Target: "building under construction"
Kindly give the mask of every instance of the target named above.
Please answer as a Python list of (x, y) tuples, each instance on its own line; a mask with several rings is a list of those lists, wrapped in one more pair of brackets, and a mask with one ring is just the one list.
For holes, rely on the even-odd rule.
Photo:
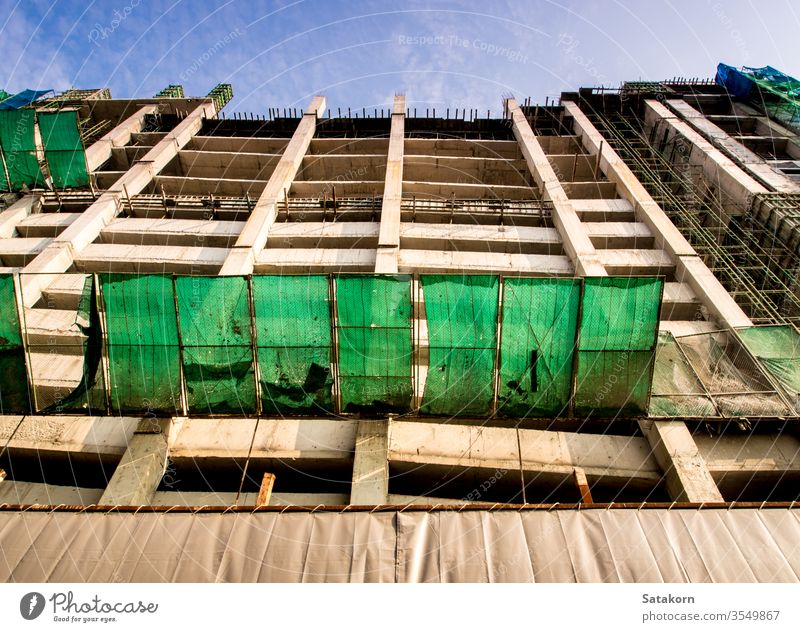
[(113, 99), (108, 90), (0, 94), (3, 210), (0, 214), (0, 469), (0, 580), (17, 581), (797, 581), (800, 565), (800, 321), (800, 83), (770, 68), (739, 70), (721, 65), (715, 80), (677, 79), (563, 93), (559, 101), (540, 106), (506, 97), (498, 111), (414, 109), (397, 95), (391, 108), (350, 111), (315, 96), (304, 109), (268, 108), (264, 114), (225, 116), (232, 87), (221, 83), (205, 97), (188, 97), (174, 84), (152, 98)]

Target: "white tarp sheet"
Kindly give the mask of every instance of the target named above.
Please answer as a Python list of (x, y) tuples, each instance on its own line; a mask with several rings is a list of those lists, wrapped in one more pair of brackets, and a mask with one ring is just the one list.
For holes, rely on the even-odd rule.
[(401, 582), (620, 582), (796, 582), (800, 576), (800, 510), (781, 508), (749, 509), (647, 509), (425, 511), (240, 513), (136, 512), (0, 511), (0, 581), (29, 582), (162, 582), (264, 581)]

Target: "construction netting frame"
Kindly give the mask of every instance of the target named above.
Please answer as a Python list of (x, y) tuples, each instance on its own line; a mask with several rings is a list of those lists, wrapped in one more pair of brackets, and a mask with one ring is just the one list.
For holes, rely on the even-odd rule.
[(62, 188), (88, 186), (89, 182), (84, 149), (81, 139), (78, 124), (78, 112), (74, 110), (63, 110), (54, 112), (39, 112), (38, 117), (39, 127), (45, 151), (45, 157), (55, 188)]
[(771, 326), (758, 326), (736, 329), (737, 334), (747, 349), (781, 386), (795, 409), (800, 414), (800, 333), (790, 325), (773, 325)]
[(194, 415), (231, 414), (249, 415), (257, 412), (257, 396), (248, 279), (244, 277), (224, 276), (212, 277), (180, 276), (175, 278), (175, 302), (177, 306), (182, 363), (186, 402), (189, 413)]
[(498, 398), (498, 407), (501, 414), (512, 417), (546, 417), (567, 416), (572, 388), (574, 354), (581, 295), (581, 280), (574, 278), (505, 278), (503, 283)]
[(17, 302), (14, 277), (12, 273), (0, 273), (0, 414), (21, 413), (31, 413), (31, 403), (28, 384), (26, 353), (23, 343), (22, 331)]
[(589, 277), (584, 279), (584, 290), (578, 340), (577, 364), (574, 393), (574, 413), (579, 416), (643, 415), (647, 413), (663, 290), (663, 278), (649, 277)]
[(495, 384), (499, 293), (500, 281), (498, 275), (420, 275), (420, 284), (424, 299), (428, 341), (428, 368), (420, 410), (423, 414), (454, 416), (484, 416), (493, 412)]
[(402, 413), (410, 411), (413, 392), (412, 318), (411, 279), (410, 275), (339, 275), (334, 278), (335, 292), (337, 349), (340, 407), (343, 412), (376, 413)]
[(152, 274), (135, 275), (111, 273), (99, 275), (107, 339), (107, 350), (111, 409), (118, 414), (130, 412), (172, 415), (182, 415), (181, 374), (177, 316), (172, 276)]
[(5, 185), (5, 190), (19, 191), (24, 187), (31, 188), (43, 186), (44, 180), (36, 154), (35, 133), (35, 111), (31, 109), (9, 109), (0, 111), (0, 141), (8, 179), (0, 185)]
[(794, 414), (790, 406), (762, 368), (759, 362), (730, 329), (674, 337), (676, 342), (718, 410), (722, 418), (749, 418), (790, 416)]
[(280, 275), (259, 275), (252, 277), (252, 286), (262, 411), (263, 415), (329, 415), (335, 412), (333, 396), (333, 350), (331, 320), (331, 302), (329, 296), (329, 278), (325, 275), (298, 276)]

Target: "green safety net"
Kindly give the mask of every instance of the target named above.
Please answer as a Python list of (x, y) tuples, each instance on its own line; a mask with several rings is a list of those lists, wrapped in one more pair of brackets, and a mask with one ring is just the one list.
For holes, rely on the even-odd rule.
[(800, 335), (791, 325), (779, 326), (752, 327), (735, 330), (748, 349), (781, 385), (789, 395), (795, 408), (800, 412)]
[(663, 284), (662, 278), (632, 277), (628, 278), (599, 277), (585, 279), (578, 349), (578, 363), (574, 401), (576, 415), (594, 414), (614, 417), (618, 414), (642, 414), (646, 412), (650, 390)]
[[(31, 109), (19, 109), (17, 110), (0, 110), (0, 140), (10, 183), (10, 190), (20, 190), (24, 185), (30, 188), (43, 186), (44, 179), (41, 172), (36, 154), (34, 131), (35, 111)], [(8, 191), (9, 182), (2, 182), (0, 185), (4, 185)]]
[(13, 274), (3, 272), (0, 276), (0, 414), (21, 413), (31, 413), (28, 385), (25, 351), (23, 346), (15, 292)]
[[(65, 344), (51, 341), (46, 346), (29, 342), (28, 346), (31, 353), (40, 352), (54, 354), (58, 358), (80, 355), (83, 360), (76, 386), (63, 397), (58, 390), (54, 392), (38, 382), (38, 376), (34, 372), (33, 381), (37, 407), (43, 413), (81, 412), (89, 414), (105, 414), (106, 406), (105, 382), (101, 365), (103, 339), (99, 313), (96, 300), (93, 274), (85, 278), (84, 285), (74, 323), (85, 338), (72, 344)], [(63, 373), (58, 364), (42, 367), (46, 372), (44, 377), (51, 381), (68, 380), (70, 376)]]
[(236, 413), (241, 414), (254, 413), (257, 409), (255, 376), (247, 279), (240, 277), (193, 277), (177, 277), (175, 284), (183, 354), (183, 370), (186, 388), (187, 405), (190, 414)]
[(58, 188), (88, 186), (89, 180), (86, 165), (85, 154), (78, 126), (77, 112), (72, 110), (54, 112), (41, 112), (38, 116), (40, 130), (45, 150), (45, 155), (54, 186)]
[(177, 322), (172, 278), (164, 275), (102, 274), (100, 278), (107, 330), (111, 402), (114, 412), (141, 412), (174, 415), (182, 413), (180, 393), (180, 363)]
[(327, 276), (290, 276), (266, 275), (253, 277), (252, 282), (258, 360), (263, 414), (329, 414), (333, 412), (331, 363), (332, 343), (328, 280)]
[(573, 357), (581, 290), (580, 279), (510, 278), (504, 281), (502, 316), (498, 399), (500, 411), (505, 415), (517, 417), (557, 416), (566, 413), (570, 398), (573, 368)]
[(424, 275), (419, 278), (423, 289), (429, 340), (429, 364), (422, 402), (421, 411), (426, 414), (442, 415), (482, 416), (490, 413), (493, 403), (499, 280), (497, 276), (481, 275), (466, 276)]
[(411, 277), (402, 275), (390, 276), (359, 275), (336, 277), (338, 360), (342, 411), (348, 412), (405, 412), (411, 407), (412, 385)]

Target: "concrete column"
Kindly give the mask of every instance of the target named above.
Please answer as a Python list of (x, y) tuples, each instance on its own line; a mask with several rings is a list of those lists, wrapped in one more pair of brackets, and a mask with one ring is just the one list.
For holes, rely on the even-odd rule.
[(252, 273), (256, 258), (266, 245), (270, 229), (277, 215), (277, 205), (289, 191), (316, 130), (317, 117), (325, 110), (326, 102), (325, 96), (315, 96), (311, 101), (282, 156), (254, 207), (246, 223), (220, 271), (220, 275), (240, 275)]
[(103, 505), (145, 505), (149, 504), (164, 474), (167, 465), (168, 447), (167, 436), (172, 420), (143, 419), (132, 437), (124, 454), (98, 504)]
[(91, 145), (85, 152), (87, 167), (90, 173), (96, 170), (111, 157), (113, 148), (127, 145), (130, 141), (132, 134), (141, 131), (146, 116), (157, 111), (157, 105), (149, 105), (143, 107), (119, 124), (113, 129)]
[(575, 103), (564, 102), (565, 113), (573, 119), (574, 130), (584, 148), (592, 155), (596, 156), (603, 145), (599, 163), (601, 169), (609, 180), (617, 185), (618, 193), (633, 205), (637, 221), (645, 223), (653, 234), (656, 247), (668, 253), (676, 263), (676, 280), (687, 283), (711, 315), (722, 325), (728, 327), (748, 326), (752, 324), (750, 320), (707, 267), (684, 237), (654, 200), (625, 163), (609, 145)]
[(552, 215), (554, 224), (560, 236), (565, 250), (573, 263), (578, 276), (607, 276), (606, 272), (589, 237), (550, 162), (532, 130), (522, 110), (514, 99), (507, 99), (506, 104), (508, 114), (511, 119), (514, 133), (529, 169), (542, 193), (542, 199), (553, 203)]
[(196, 108), (104, 193), (43, 251), (23, 269), (23, 273), (37, 273), (21, 277), (24, 306), (31, 307), (40, 299), (42, 290), (59, 274), (66, 272), (74, 262), (75, 255), (97, 239), (101, 231), (120, 211), (124, 203), (126, 190), (130, 196), (140, 193), (153, 179), (179, 152), (201, 128), (204, 119), (216, 113), (215, 104), (210, 100)]
[(375, 269), (376, 273), (397, 273), (400, 238), (404, 145), (405, 97), (397, 94), (394, 99), (384, 190), (382, 202), (380, 227)]
[(389, 471), (388, 458), (389, 436), (389, 420), (363, 420), (359, 422), (356, 439), (350, 505), (375, 505), (388, 503), (388, 485)]
[(673, 500), (685, 502), (724, 502), (706, 463), (685, 423), (678, 421), (641, 421), (640, 426), (652, 447), (654, 457), (666, 474), (668, 492)]

